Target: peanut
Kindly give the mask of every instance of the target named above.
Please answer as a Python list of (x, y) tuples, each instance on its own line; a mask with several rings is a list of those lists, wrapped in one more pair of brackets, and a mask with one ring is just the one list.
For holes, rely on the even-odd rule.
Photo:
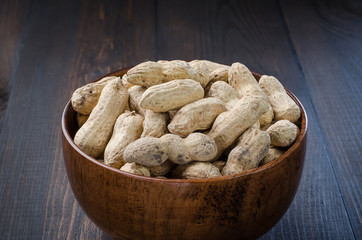
[(140, 102), (142, 95), (146, 89), (145, 87), (135, 85), (128, 89), (130, 95), (129, 102), (131, 109), (136, 111), (144, 117), (143, 126), (143, 131), (141, 137), (149, 136), (154, 137), (160, 137), (168, 132), (167, 128), (168, 114), (166, 113), (156, 113), (150, 110), (145, 110), (140, 106)]
[(221, 172), (221, 171), (224, 167), (226, 163), (225, 161), (221, 161), (220, 160), (212, 162), (212, 166), (213, 165), (218, 168), (220, 172)]
[(261, 161), (260, 160), (259, 166), (262, 166), (274, 160), (284, 154), (284, 151), (273, 146), (270, 146), (268, 151), (267, 153)]
[(154, 62), (150, 61), (142, 63), (134, 67), (128, 71), (125, 78), (129, 83), (146, 87), (150, 87), (156, 85), (168, 82), (172, 80), (179, 79), (192, 79), (199, 82), (199, 77), (197, 73), (187, 62), (179, 60), (175, 60), (173, 61), (164, 61)]
[(227, 109), (227, 110), (231, 110), (236, 104), (239, 100), (238, 94), (237, 93), (235, 89), (225, 82), (220, 81), (213, 83), (207, 94), (208, 97), (216, 97), (223, 101)]
[(132, 87), (132, 86), (136, 86), (128, 82), (127, 77), (127, 76), (125, 73), (122, 77), (122, 84), (128, 89)]
[(279, 120), (268, 128), (266, 131), (269, 133), (271, 141), (271, 145), (276, 146), (283, 147), (287, 147), (289, 146), (295, 141), (299, 134), (299, 128), (294, 124), (288, 120)]
[(218, 68), (211, 72), (210, 75), (210, 79), (209, 83), (213, 83), (219, 81), (228, 82), (228, 74), (230, 67), (228, 66), (225, 66)]
[(235, 174), (263, 165), (282, 155), (285, 149), (277, 148), (291, 146), (299, 134), (299, 128), (293, 123), (300, 119), (300, 109), (276, 78), (263, 75), (258, 83), (247, 67), (239, 62), (229, 66), (205, 60), (196, 60), (189, 62), (178, 60), (169, 61), (161, 60), (157, 62), (144, 62), (129, 70), (122, 78), (111, 76), (77, 89), (72, 95), (72, 106), (77, 112), (76, 120), (80, 128), (76, 134), (74, 141), (84, 152), (110, 166), (138, 175), (165, 178), (164, 175), (187, 179), (206, 178)]
[(165, 83), (153, 86), (149, 88), (144, 92), (140, 101), (140, 106), (145, 109), (151, 110), (155, 112), (165, 112), (177, 109), (187, 104), (197, 100), (203, 98), (204, 94), (204, 90), (201, 85), (197, 82), (188, 78), (183, 80), (175, 80)]
[(110, 77), (106, 77), (96, 82), (90, 83), (75, 90), (72, 96), (71, 101), (72, 106), (74, 110), (81, 114), (85, 115), (89, 115), (97, 103), (101, 93), (106, 84), (115, 79), (119, 79), (119, 77), (111, 76)]
[(178, 165), (172, 173), (173, 178), (191, 179), (210, 178), (217, 177), (221, 176), (219, 169), (212, 164), (208, 162), (193, 162), (188, 164), (182, 165)]
[(203, 62), (189, 62), (190, 66), (194, 68), (198, 76), (198, 80), (203, 88), (205, 88), (209, 82), (210, 78), (210, 73), (207, 64)]
[(269, 149), (270, 143), (269, 134), (256, 128), (250, 128), (244, 132), (239, 139), (237, 146), (230, 152), (227, 162), (225, 166), (222, 170), (222, 175), (230, 175), (239, 173), (258, 167), (259, 163), (267, 153)]
[(218, 151), (217, 157), (237, 139), (243, 132), (254, 124), (260, 117), (263, 114), (267, 111), (268, 107), (268, 102), (263, 98), (255, 96), (247, 96), (240, 99), (236, 104), (234, 108), (229, 111), (221, 113), (215, 120), (211, 129), (208, 135), (213, 139), (214, 139), (217, 145)]
[(219, 68), (224, 67), (229, 67), (229, 66), (222, 64), (214, 62), (207, 60), (194, 60), (190, 62), (188, 62), (192, 65), (198, 63), (204, 63), (206, 64), (208, 68), (210, 73)]
[(288, 120), (294, 123), (300, 118), (300, 110), (297, 104), (289, 97), (281, 83), (273, 76), (268, 76), (264, 75), (259, 79), (259, 84), (269, 99), (273, 109), (275, 117), (275, 120), (284, 120), (282, 119)]
[(156, 166), (152, 166), (148, 167), (149, 170), (151, 174), (151, 176), (161, 176), (165, 175), (169, 172), (170, 172), (172, 168), (173, 168), (175, 164), (171, 161), (167, 160), (160, 165)]
[(266, 98), (268, 101), (268, 111), (260, 117), (260, 121), (261, 125), (264, 125), (271, 122), (274, 116), (272, 107), (269, 102), (269, 100), (248, 68), (244, 65), (240, 63), (233, 63), (229, 70), (228, 81), (231, 86), (235, 88), (240, 98), (250, 95), (258, 96)]
[(132, 162), (134, 163), (127, 163), (120, 168), (120, 170), (134, 174), (142, 176), (146, 176), (149, 177), (151, 176), (150, 172), (148, 168), (139, 164)]
[(89, 115), (83, 115), (79, 113), (77, 113), (76, 118), (78, 125), (79, 128), (86, 122), (89, 117)]
[(145, 117), (143, 123), (143, 131), (141, 135), (141, 137), (147, 137), (145, 136), (156, 137), (160, 137), (167, 133), (168, 133), (167, 126), (167, 122), (169, 118), (168, 114), (166, 113), (156, 113), (150, 110), (146, 110), (145, 115)]
[(87, 154), (95, 158), (97, 158), (104, 150), (112, 134), (113, 127), (117, 118), (126, 108), (128, 100), (128, 91), (122, 84), (120, 78), (114, 78), (105, 86), (100, 96), (97, 104), (91, 113), (88, 119), (82, 127), (77, 132), (74, 138), (75, 144)]
[(182, 137), (186, 137), (187, 136), (196, 130), (205, 130), (211, 127), (212, 123), (218, 115), (227, 110), (223, 102), (217, 98), (209, 97), (211, 98), (204, 98), (188, 104), (181, 108), (173, 118), (168, 126), (169, 131)]
[(139, 138), (142, 132), (142, 128), (143, 118), (139, 115), (134, 112), (125, 112), (118, 117), (114, 126), (112, 136), (105, 149), (104, 158), (105, 164), (109, 165), (116, 168), (119, 168), (126, 163), (123, 159), (123, 152), (127, 145)]
[(146, 90), (146, 88), (141, 86), (135, 85), (128, 89), (129, 95), (129, 103), (130, 109), (131, 111), (135, 111), (139, 114), (144, 117), (145, 115), (145, 111), (139, 104), (142, 97), (142, 95)]
[(177, 135), (171, 134), (166, 134), (160, 138), (148, 137), (141, 138), (135, 141), (126, 147), (123, 157), (126, 162), (135, 162), (147, 166), (156, 166), (161, 164), (168, 159), (174, 163), (185, 164), (194, 160), (197, 161), (208, 161), (214, 158), (217, 152), (217, 148), (215, 143), (211, 138), (204, 134), (200, 133), (191, 133), (188, 137), (183, 139)]

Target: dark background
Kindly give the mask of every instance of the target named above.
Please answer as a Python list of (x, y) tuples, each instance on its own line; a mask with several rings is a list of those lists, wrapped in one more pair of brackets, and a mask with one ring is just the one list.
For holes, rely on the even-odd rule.
[(265, 1), (259, 0), (245, 1), (41, 1), (0, 0), (0, 157), (0, 239), (110, 239), (87, 218), (74, 199), (64, 170), (61, 142), (60, 120), (63, 108), (76, 88), (102, 75), (123, 67), (131, 66), (146, 60), (171, 59), (207, 59), (227, 64), (240, 61), (256, 72), (275, 76), (302, 101), (309, 116), (308, 146), (303, 175), (298, 192), (289, 210), (277, 225), (261, 239), (362, 239), (362, 205), (361, 123), (362, 115), (362, 1)]

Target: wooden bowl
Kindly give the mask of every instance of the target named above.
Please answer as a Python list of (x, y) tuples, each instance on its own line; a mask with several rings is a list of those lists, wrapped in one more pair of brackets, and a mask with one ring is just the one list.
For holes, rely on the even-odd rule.
[[(72, 108), (70, 102), (66, 105), (62, 117), (63, 149), (66, 169), (70, 185), (79, 204), (89, 218), (103, 231), (116, 239), (155, 239), (159, 240), (166, 239), (193, 239), (197, 240), (208, 239), (254, 239), (264, 234), (278, 222), (287, 210), (293, 200), (299, 184), (302, 172), (306, 150), (307, 130), (307, 116), (302, 105), (294, 95), (287, 91), (294, 101), (299, 105), (302, 114), (300, 123), (301, 133), (292, 147), (281, 157), (261, 167), (240, 174), (208, 179), (185, 180), (177, 179), (163, 179), (139, 176), (118, 170), (101, 163), (87, 155), (74, 144), (73, 138), (77, 130), (76, 113)], [(121, 76), (129, 69), (123, 69), (108, 75)], [(255, 78), (260, 79), (260, 74), (254, 74)]]

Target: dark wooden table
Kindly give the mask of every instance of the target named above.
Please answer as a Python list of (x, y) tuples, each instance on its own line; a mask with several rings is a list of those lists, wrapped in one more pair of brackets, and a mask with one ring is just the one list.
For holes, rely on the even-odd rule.
[(261, 239), (362, 239), (362, 233), (362, 137), (362, 1), (260, 1), (93, 1), (42, 1), (0, 0), (0, 156), (0, 239), (109, 239), (85, 215), (75, 200), (66, 177), (62, 155), (60, 122), (62, 109), (75, 89), (97, 77), (119, 68), (133, 65), (146, 60), (169, 59), (207, 59), (228, 64), (238, 61), (243, 63), (256, 72), (275, 76), (303, 102), (309, 117), (309, 137), (305, 167), (298, 192), (289, 210), (277, 225)]

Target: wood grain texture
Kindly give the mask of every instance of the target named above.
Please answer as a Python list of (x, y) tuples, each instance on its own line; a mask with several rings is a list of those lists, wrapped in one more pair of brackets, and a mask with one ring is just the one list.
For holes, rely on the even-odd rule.
[(26, 22), (29, 16), (31, 5), (30, 1), (23, 3), (20, 1), (10, 1), (2, 0), (0, 3), (0, 30), (1, 34), (0, 41), (0, 102), (0, 128), (1, 126), (2, 120), (7, 104), (11, 88), (11, 82), (13, 73), (15, 73), (18, 66), (19, 55), (22, 48), (22, 41), (26, 35), (27, 26)]
[(294, 201), (284, 217), (261, 239), (361, 239), (361, 165), (359, 160), (361, 155), (361, 64), (361, 4), (357, 1), (301, 1), (297, 3), (288, 1), (125, 1), (45, 1), (41, 0), (25, 1), (0, 1), (0, 89), (6, 89), (4, 96), (9, 95), (8, 107), (2, 118), (0, 137), (0, 233), (1, 239), (110, 239), (87, 218), (75, 200), (65, 173), (61, 146), (60, 115), (73, 90), (95, 78), (118, 68), (133, 65), (145, 60), (166, 59), (186, 59), (203, 58), (229, 64), (235, 61), (241, 61), (254, 71), (275, 76), (302, 101), (309, 115), (310, 129), (305, 166), (300, 186)]
[(362, 151), (361, 123), (359, 119), (362, 117), (362, 83), (361, 79), (362, 71), (361, 59), (362, 53), (361, 43), (362, 35), (362, 5), (355, 5), (356, 1), (327, 1), (292, 4), (282, 0), (281, 5), (291, 38), (297, 53), (301, 69), (304, 75), (316, 114), (316, 120), (320, 125), (322, 136), (325, 141), (330, 163), (342, 195), (343, 201), (347, 211), (349, 220), (353, 229), (354, 236), (359, 240), (362, 236), (362, 206), (357, 202), (361, 202), (362, 196), (361, 176), (362, 168), (360, 162)]
[[(59, 124), (62, 109), (76, 87), (80, 86), (101, 73), (109, 72), (123, 65), (131, 65), (152, 57), (153, 49), (152, 34), (147, 35), (147, 29), (152, 32), (152, 20), (153, 8), (152, 2), (145, 2), (133, 7), (131, 1), (126, 2), (110, 1), (95, 5), (87, 2), (71, 1), (65, 3), (61, 1), (34, 1), (28, 21), (28, 33), (22, 43), (23, 47), (19, 60), (19, 66), (16, 72), (9, 104), (10, 111), (5, 115), (1, 138), (0, 187), (1, 205), (0, 234), (3, 239), (93, 239), (108, 238), (85, 215), (76, 202), (68, 184), (62, 159)], [(140, 49), (138, 44), (143, 44)]]

